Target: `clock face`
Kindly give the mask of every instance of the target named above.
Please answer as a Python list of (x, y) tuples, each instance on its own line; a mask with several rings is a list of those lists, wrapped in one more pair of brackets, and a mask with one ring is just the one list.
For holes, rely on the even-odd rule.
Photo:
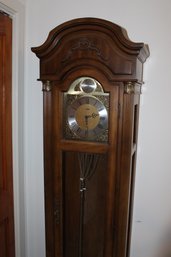
[(70, 130), (76, 135), (81, 138), (88, 139), (94, 139), (106, 130), (108, 126), (108, 115), (107, 111), (105, 107), (101, 101), (95, 97), (91, 96), (82, 96), (74, 101), (69, 107), (68, 105), (67, 115), (67, 119)]

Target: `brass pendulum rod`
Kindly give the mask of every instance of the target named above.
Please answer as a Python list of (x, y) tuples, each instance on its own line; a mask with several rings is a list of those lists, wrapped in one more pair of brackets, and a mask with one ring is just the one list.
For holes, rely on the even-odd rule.
[(80, 153), (78, 155), (80, 171), (80, 215), (79, 234), (79, 257), (83, 257), (83, 237), (84, 211), (85, 196), (86, 188), (86, 182), (92, 177), (95, 172), (99, 158), (99, 156), (98, 154)]

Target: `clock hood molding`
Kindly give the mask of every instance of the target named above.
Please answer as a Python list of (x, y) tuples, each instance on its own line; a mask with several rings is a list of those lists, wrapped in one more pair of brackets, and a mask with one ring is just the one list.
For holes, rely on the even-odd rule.
[(111, 81), (129, 81), (142, 83), (143, 64), (149, 55), (149, 49), (147, 45), (143, 43), (134, 43), (128, 38), (126, 30), (119, 26), (111, 22), (105, 20), (94, 18), (79, 18), (63, 23), (52, 30), (49, 34), (46, 41), (41, 46), (32, 48), (32, 50), (40, 60), (40, 81), (59, 81), (72, 72), (80, 68), (84, 70), (88, 67), (100, 71)]

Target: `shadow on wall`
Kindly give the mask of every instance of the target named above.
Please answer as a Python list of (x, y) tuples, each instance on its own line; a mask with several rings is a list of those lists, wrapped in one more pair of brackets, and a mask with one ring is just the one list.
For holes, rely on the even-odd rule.
[(167, 232), (161, 240), (159, 247), (159, 251), (157, 257), (171, 257), (171, 230)]

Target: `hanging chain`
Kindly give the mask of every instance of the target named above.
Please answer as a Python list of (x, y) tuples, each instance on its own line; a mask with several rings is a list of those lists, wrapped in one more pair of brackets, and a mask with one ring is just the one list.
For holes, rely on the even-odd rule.
[(84, 215), (84, 211), (85, 193), (87, 189), (86, 186), (87, 179), (88, 180), (94, 175), (99, 159), (100, 155), (98, 154), (82, 153), (78, 153), (79, 164), (80, 170), (80, 218), (79, 237), (79, 257), (83, 257), (83, 231)]

